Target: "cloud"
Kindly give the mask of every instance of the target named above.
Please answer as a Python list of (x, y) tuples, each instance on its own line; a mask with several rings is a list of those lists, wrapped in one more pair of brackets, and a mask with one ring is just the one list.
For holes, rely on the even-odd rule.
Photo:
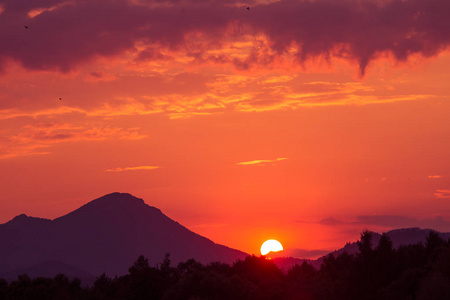
[(284, 109), (296, 109), (304, 107), (333, 106), (354, 105), (354, 106), (372, 104), (390, 103), (404, 101), (413, 101), (435, 97), (432, 95), (416, 94), (406, 95), (376, 95), (373, 87), (354, 82), (348, 82), (340, 83), (336, 82), (306, 83), (300, 83), (294, 82), (287, 84), (280, 84), (275, 87), (269, 86), (265, 83), (261, 83), (260, 88), (265, 90), (265, 94), (259, 93), (249, 94), (247, 91), (247, 96), (233, 104), (235, 109), (239, 111), (251, 112), (270, 111)]
[[(432, 218), (424, 219), (417, 219), (404, 216), (388, 215), (368, 215), (364, 216), (357, 216), (358, 222), (356, 223), (371, 225), (375, 225), (385, 227), (399, 228), (412, 227), (417, 227), (433, 229), (442, 230), (450, 230), (450, 221), (442, 216), (436, 216)], [(450, 193), (449, 196), (450, 199)]]
[(133, 140), (145, 138), (146, 136), (139, 133), (139, 128), (131, 128), (125, 129), (118, 127), (107, 126), (87, 128), (82, 126), (60, 123), (36, 123), (38, 124), (24, 126), (25, 131), (11, 138), (18, 143), (25, 143), (33, 141), (48, 143), (58, 143), (62, 141), (100, 140), (114, 139), (125, 140)]
[(0, 120), (4, 120), (22, 117), (27, 117), (36, 118), (46, 116), (54, 116), (68, 114), (82, 114), (91, 117), (111, 117), (135, 115), (146, 115), (163, 112), (164, 104), (159, 107), (150, 102), (152, 101), (141, 101), (131, 98), (124, 99), (118, 99), (114, 105), (107, 103), (102, 103), (95, 107), (85, 109), (76, 107), (66, 106), (67, 105), (62, 106), (31, 111), (26, 111), (15, 109), (8, 109), (0, 110)]
[(287, 160), (287, 158), (277, 158), (273, 160), (257, 160), (242, 162), (237, 163), (237, 165), (265, 165), (271, 163), (273, 163), (279, 161)]
[(117, 80), (117, 77), (112, 74), (103, 72), (99, 71), (101, 72), (90, 72), (88, 76), (86, 77), (86, 81), (93, 82), (104, 82), (113, 81)]
[(43, 154), (49, 154), (49, 151), (41, 151), (53, 145), (65, 142), (90, 141), (119, 140), (137, 140), (147, 137), (139, 132), (140, 128), (127, 128), (113, 127), (109, 126), (88, 128), (84, 126), (79, 126), (70, 124), (62, 123), (40, 122), (32, 125), (26, 125), (21, 132), (15, 133), (3, 131), (0, 136), (0, 159), (6, 159), (21, 156)]
[(330, 226), (334, 226), (342, 224), (344, 224), (344, 222), (332, 217), (327, 217), (329, 218), (325, 218), (319, 221), (318, 224), (320, 224)]
[[(150, 60), (173, 59), (160, 48), (179, 52), (195, 61), (215, 61), (219, 63), (231, 64), (240, 69), (271, 65), (284, 55), (292, 55), (300, 65), (312, 58), (328, 58), (335, 56), (356, 62), (363, 76), (370, 61), (387, 54), (398, 61), (404, 61), (416, 54), (428, 57), (435, 55), (447, 48), (450, 42), (450, 2), (446, 0), (389, 0), (385, 1), (335, 0), (298, 1), (290, 0), (253, 2), (251, 11), (247, 11), (238, 0), (223, 1), (213, 0), (191, 1), (174, 0), (160, 1), (120, 0), (116, 1), (102, 0), (84, 1), (47, 0), (37, 1), (0, 0), (0, 29), (0, 70), (8, 58), (17, 61), (28, 69), (69, 71), (98, 57), (112, 57), (133, 52), (139, 60)], [(230, 42), (251, 42), (245, 53), (211, 52), (218, 50), (227, 50)], [(30, 28), (24, 29), (25, 23)]]
[(152, 170), (160, 168), (159, 166), (138, 166), (136, 167), (121, 167), (110, 169), (105, 170), (105, 172), (120, 172), (127, 171), (144, 170)]
[(422, 223), (422, 221), (412, 218), (404, 216), (392, 215), (361, 215), (357, 216), (357, 220), (355, 223), (359, 224), (372, 225), (387, 227), (394, 227), (398, 228), (403, 227), (416, 227), (420, 223)]
[(440, 175), (439, 175), (429, 175), (428, 178), (431, 179), (439, 179), (444, 177)]
[[(356, 220), (346, 221), (342, 221), (331, 217), (318, 221), (317, 223), (327, 226), (352, 226), (356, 225), (360, 227), (373, 225), (388, 228), (400, 228), (419, 227), (446, 231), (450, 229), (450, 220), (440, 215), (429, 218), (421, 219), (398, 215), (360, 215), (356, 216)], [(450, 198), (450, 190), (444, 191), (448, 194), (448, 198)]]
[(435, 197), (441, 199), (450, 199), (450, 190), (448, 189), (444, 190), (436, 190), (436, 192), (434, 194)]
[(72, 107), (64, 106), (59, 107), (33, 111), (23, 111), (16, 109), (8, 109), (0, 110), (0, 120), (12, 119), (22, 117), (30, 117), (35, 118), (43, 116), (52, 116), (65, 114), (76, 113), (85, 113), (85, 111), (81, 109)]
[(22, 156), (37, 155), (46, 155), (51, 153), (48, 151), (43, 151), (39, 149), (49, 147), (46, 145), (42, 145), (38, 144), (30, 145), (32, 144), (28, 145), (1, 145), (0, 148), (0, 160), (3, 159), (8, 159)]
[[(35, 118), (62, 115), (68, 115), (63, 119), (85, 116), (91, 118), (104, 117), (117, 119), (127, 116), (162, 114), (172, 118), (185, 118), (194, 116), (226, 113), (231, 111), (244, 112), (253, 112), (302, 109), (306, 107), (331, 106), (351, 106), (426, 99), (434, 96), (412, 92), (408, 95), (400, 92), (388, 89), (386, 83), (376, 84), (372, 81), (356, 82), (338, 78), (337, 81), (318, 80), (307, 80), (308, 76), (303, 76), (297, 72), (288, 71), (284, 76), (282, 71), (270, 72), (252, 72), (245, 76), (223, 68), (219, 68), (221, 72), (207, 75), (193, 70), (179, 73), (169, 69), (174, 68), (190, 68), (185, 65), (171, 64), (167, 70), (156, 72), (149, 66), (124, 66), (125, 62), (121, 61), (116, 64), (107, 65), (99, 63), (73, 73), (63, 75), (51, 72), (30, 72), (19, 67), (17, 73), (11, 72), (1, 78), (5, 81), (0, 96), (0, 120), (23, 118)], [(59, 101), (59, 96), (63, 96), (63, 101)]]

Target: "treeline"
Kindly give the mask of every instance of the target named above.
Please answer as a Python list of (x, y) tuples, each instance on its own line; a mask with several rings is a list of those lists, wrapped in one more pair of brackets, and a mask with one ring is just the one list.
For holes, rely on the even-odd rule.
[(368, 232), (363, 232), (358, 245), (360, 253), (352, 255), (344, 253), (337, 256), (327, 255), (318, 271), (306, 262), (295, 266), (287, 272), (282, 272), (273, 261), (262, 257), (251, 256), (232, 265), (217, 263), (203, 265), (191, 259), (172, 268), (168, 254), (161, 264), (155, 267), (149, 266), (148, 260), (142, 256), (131, 266), (127, 275), (111, 278), (104, 275), (97, 278), (93, 286), (83, 287), (78, 279), (69, 279), (62, 273), (53, 278), (39, 278), (31, 279), (26, 275), (19, 276), (17, 280), (8, 283), (0, 278), (0, 299), (52, 300), (77, 299), (108, 300), (168, 299), (172, 300), (227, 299), (307, 299), (347, 299), (396, 299), (425, 299), (450, 299), (450, 241), (444, 241), (435, 231), (429, 234), (425, 244), (407, 245), (394, 250), (391, 240), (384, 234), (376, 247), (372, 247), (372, 235)]

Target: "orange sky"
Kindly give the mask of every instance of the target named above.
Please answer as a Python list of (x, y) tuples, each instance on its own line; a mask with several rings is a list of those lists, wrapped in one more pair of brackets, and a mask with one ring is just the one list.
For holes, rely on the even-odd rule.
[[(288, 255), (298, 256), (299, 249), (333, 250), (357, 239), (364, 228), (380, 231), (415, 226), (450, 231), (450, 91), (449, 82), (450, 54), (447, 40), (438, 36), (440, 25), (439, 12), (432, 18), (436, 23), (419, 22), (403, 33), (407, 13), (399, 13), (398, 28), (381, 17), (381, 23), (363, 25), (367, 32), (359, 33), (351, 18), (337, 40), (329, 10), (347, 20), (345, 3), (336, 7), (329, 1), (314, 1), (307, 5), (305, 1), (251, 1), (251, 11), (233, 0), (216, 11), (217, 2), (175, 1), (155, 2), (147, 7), (141, 1), (93, 2), (46, 0), (42, 7), (14, 6), (14, 1), (0, 1), (1, 35), (0, 54), (0, 224), (21, 213), (51, 219), (67, 213), (93, 199), (114, 191), (131, 193), (192, 230), (219, 243), (251, 253), (258, 253), (262, 241), (271, 238), (279, 239)], [(300, 21), (283, 8), (297, 3), (320, 18)], [(421, 8), (419, 0), (404, 3), (415, 3), (412, 21), (431, 14), (432, 8)], [(154, 23), (146, 24), (137, 7), (142, 5), (154, 16)], [(98, 15), (100, 21), (77, 25), (77, 16)], [(117, 13), (115, 21), (127, 28), (108, 23), (108, 14)], [(269, 23), (264, 16), (272, 12), (280, 17)], [(396, 11), (388, 5), (380, 8), (379, 14)], [(444, 14), (450, 7), (445, 3), (439, 10)], [(60, 32), (60, 27), (71, 32), (67, 36)], [(363, 6), (354, 15), (366, 13)], [(420, 38), (410, 37), (420, 31)]]

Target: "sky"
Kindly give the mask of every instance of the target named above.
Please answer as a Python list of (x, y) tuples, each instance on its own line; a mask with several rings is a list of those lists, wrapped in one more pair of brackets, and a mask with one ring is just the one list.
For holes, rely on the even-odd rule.
[(450, 232), (450, 18), (450, 2), (446, 0), (251, 0), (246, 2), (231, 0), (0, 0), (0, 224), (20, 214), (51, 219), (64, 215), (90, 201), (111, 192), (127, 192), (162, 210), (167, 216), (215, 242), (258, 255), (260, 244), (270, 238), (280, 240), (288, 256), (311, 257), (340, 248), (347, 242), (357, 240), (364, 229), (381, 232), (404, 227), (418, 227)]

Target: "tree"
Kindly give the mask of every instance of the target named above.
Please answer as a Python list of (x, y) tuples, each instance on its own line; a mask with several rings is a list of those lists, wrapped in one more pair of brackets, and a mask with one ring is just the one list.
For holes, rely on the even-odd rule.
[(134, 264), (128, 270), (131, 276), (138, 276), (141, 274), (148, 272), (150, 268), (148, 261), (149, 260), (142, 255), (140, 255)]
[(6, 299), (6, 295), (8, 294), (9, 287), (8, 289), (8, 283), (5, 279), (1, 279), (0, 277), (0, 299)]
[(441, 249), (445, 244), (444, 240), (440, 237), (439, 233), (435, 231), (430, 231), (427, 237), (426, 238), (426, 244), (425, 246), (427, 254), (431, 259), (433, 262), (436, 257)]
[(152, 268), (149, 266), (148, 259), (141, 255), (129, 270), (129, 275), (128, 292), (130, 299), (156, 299), (160, 297), (160, 292), (161, 292), (158, 288), (159, 282), (161, 279), (159, 270), (155, 268)]
[(366, 257), (370, 256), (370, 255), (372, 252), (372, 233), (367, 230), (366, 230), (361, 233), (360, 241), (357, 242), (357, 245), (361, 256)]
[(395, 256), (396, 252), (395, 251), (391, 240), (386, 233), (383, 233), (377, 246), (374, 251), (374, 264), (375, 264), (373, 272), (374, 272), (373, 281), (374, 279), (379, 286), (384, 286), (391, 282), (394, 278), (398, 276), (397, 263)]

